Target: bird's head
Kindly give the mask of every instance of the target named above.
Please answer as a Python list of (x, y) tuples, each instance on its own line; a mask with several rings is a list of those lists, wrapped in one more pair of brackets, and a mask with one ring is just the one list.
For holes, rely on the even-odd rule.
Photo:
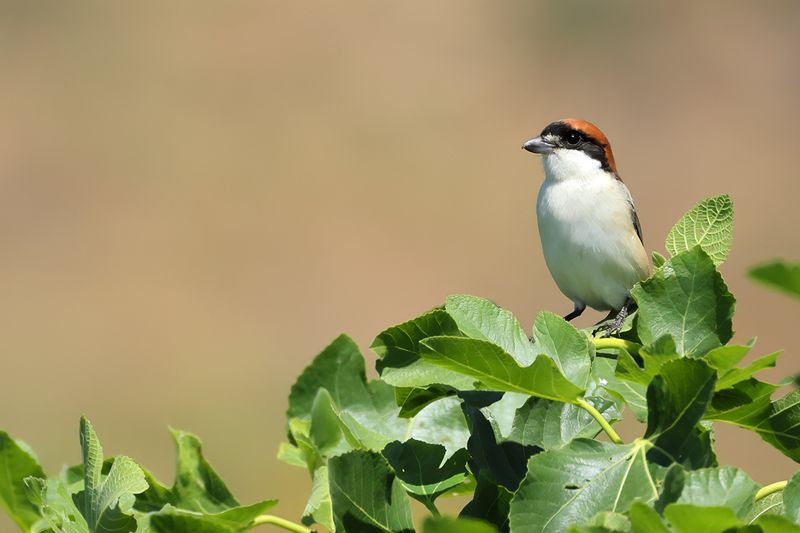
[(617, 172), (613, 154), (608, 139), (596, 125), (581, 119), (568, 118), (554, 122), (545, 127), (539, 136), (525, 142), (521, 147), (530, 152), (543, 155), (546, 174), (548, 179), (570, 179), (590, 175), (599, 171), (607, 172), (616, 176)]

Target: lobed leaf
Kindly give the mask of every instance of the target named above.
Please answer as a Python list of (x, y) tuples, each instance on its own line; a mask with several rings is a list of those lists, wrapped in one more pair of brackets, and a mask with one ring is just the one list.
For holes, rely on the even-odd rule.
[(516, 533), (541, 532), (563, 532), (572, 524), (586, 523), (598, 513), (604, 511), (623, 513), (636, 501), (650, 502), (658, 496), (657, 484), (660, 476), (659, 468), (650, 466), (645, 456), (651, 445), (648, 441), (640, 440), (628, 445), (620, 445), (577, 438), (565, 448), (544, 452), (531, 458), (528, 464), (528, 472), (511, 502), (511, 529)]
[(333, 522), (332, 507), (330, 492), (327, 466), (322, 466), (313, 471), (311, 493), (304, 509), (302, 517), (302, 522), (309, 526), (315, 523), (321, 524), (330, 531), (335, 531)]
[(337, 531), (390, 532), (414, 532), (409, 502), (401, 483), (395, 476), (382, 456), (374, 452), (360, 451), (352, 451), (343, 455), (331, 458), (328, 464), (328, 473), (334, 525)]
[[(734, 467), (704, 468), (686, 471), (682, 467), (678, 466), (667, 475), (659, 502), (663, 507), (667, 504), (676, 502), (701, 506), (720, 507), (726, 507), (734, 511), (737, 517), (744, 518), (749, 514), (753, 506), (755, 495), (759, 487), (745, 472)], [(672, 493), (673, 497), (662, 498), (666, 492)], [(680, 475), (671, 475), (678, 472)]]
[(581, 396), (583, 389), (568, 381), (559, 370), (553, 360), (546, 356), (539, 356), (529, 367), (520, 367), (512, 357), (499, 347), (486, 341), (459, 337), (431, 337), (421, 342), (423, 358), (435, 364), (478, 380), (488, 388), (500, 391), (517, 392), (559, 401), (574, 402)]
[(92, 425), (86, 417), (82, 417), (80, 424), (80, 438), (83, 457), (83, 467), (84, 489), (79, 495), (83, 502), (82, 511), (90, 533), (123, 533), (132, 532), (137, 529), (137, 521), (129, 514), (135, 501), (135, 495), (144, 492), (149, 487), (142, 469), (130, 458), (121, 455), (115, 458), (107, 475), (102, 478), (103, 456), (102, 448)]
[[(509, 354), (522, 366), (530, 365), (537, 354), (527, 336), (512, 313), (483, 298), (467, 295), (451, 295), (446, 298), (445, 310), (455, 321), (460, 331), (470, 338), (489, 341), (503, 349)], [(441, 332), (429, 336), (451, 335), (449, 333)]]
[(165, 487), (148, 473), (146, 475), (149, 486), (137, 499), (136, 508), (145, 511), (156, 511), (168, 504), (180, 509), (208, 514), (222, 512), (241, 505), (229, 490), (223, 480), (205, 458), (202, 452), (202, 443), (196, 435), (185, 431), (170, 429), (171, 436), (176, 450), (176, 467), (175, 480), (171, 488)]
[(726, 507), (704, 507), (687, 504), (671, 504), (664, 510), (664, 516), (672, 526), (672, 530), (676, 533), (721, 533), (727, 530), (743, 525), (732, 510)]
[(586, 336), (561, 317), (551, 312), (543, 311), (536, 318), (533, 328), (534, 345), (532, 349), (538, 354), (545, 354), (553, 360), (561, 373), (574, 384), (585, 389), (589, 379), (593, 347)]
[(732, 368), (725, 372), (721, 373), (716, 385), (717, 390), (729, 388), (740, 382), (744, 381), (750, 378), (755, 374), (765, 369), (774, 367), (778, 357), (782, 352), (778, 351), (756, 359), (746, 366), (742, 368)]
[(467, 476), (466, 463), (469, 455), (464, 448), (445, 460), (446, 448), (438, 444), (432, 444), (412, 439), (404, 442), (394, 441), (385, 447), (382, 454), (403, 484), (408, 494), (419, 500), (430, 509), (434, 509), (433, 503), (437, 497), (464, 482)]
[(734, 212), (731, 198), (727, 194), (703, 200), (686, 213), (669, 232), (666, 241), (666, 249), (674, 256), (691, 249), (696, 246), (700, 246), (717, 265), (723, 264), (729, 253), (732, 245)]
[(419, 342), (427, 337), (440, 335), (457, 336), (461, 335), (458, 325), (444, 309), (434, 309), (414, 319), (389, 328), (380, 333), (370, 346), (379, 356), (376, 367), (383, 381), (396, 387), (417, 388), (427, 388), (432, 384), (447, 385), (456, 389), (472, 389), (472, 381), (461, 376), (421, 360), (419, 353)]
[(620, 379), (617, 375), (617, 368), (620, 362), (607, 358), (597, 357), (594, 361), (592, 367), (592, 374), (598, 380), (599, 386), (612, 395), (622, 400), (630, 409), (638, 421), (646, 423), (648, 414), (646, 394), (647, 386), (637, 382)]
[[(526, 445), (534, 445), (546, 450), (561, 448), (577, 438), (593, 438), (602, 430), (599, 424), (587, 411), (575, 405), (532, 397), (516, 411), (513, 423), (513, 427), (508, 439)], [(622, 418), (613, 401), (596, 396), (586, 398), (606, 420), (612, 423)]]
[(465, 506), (460, 515), (462, 517), (472, 517), (487, 521), (503, 533), (509, 533), (509, 518), (510, 504), (513, 493), (500, 484), (494, 481), (488, 472), (484, 471), (476, 476), (477, 484), (471, 501)]
[(35, 531), (46, 531), (44, 527), (49, 527), (53, 533), (85, 533), (89, 532), (89, 526), (81, 511), (76, 504), (72, 494), (68, 489), (66, 483), (62, 480), (55, 478), (44, 479), (32, 476), (25, 479), (26, 490), (29, 500), (40, 508), (43, 519), (34, 525)]
[(653, 344), (666, 335), (671, 336), (675, 343), (678, 355), (701, 356), (711, 350), (728, 342), (732, 336), (732, 318), (735, 301), (709, 256), (699, 246), (674, 257), (648, 279), (635, 286), (631, 293), (639, 307), (636, 323), (637, 334), (645, 345)]
[(46, 477), (35, 456), (28, 446), (20, 441), (13, 440), (6, 432), (0, 431), (0, 503), (8, 515), (25, 532), (41, 518), (38, 507), (30, 501), (26, 496), (25, 478), (32, 476), (38, 478)]
[(470, 456), (470, 468), (477, 477), (484, 475), (511, 491), (515, 491), (525, 474), (528, 457), (541, 450), (532, 446), (527, 446), (511, 441), (501, 441), (490, 422), (482, 411), (474, 406), (465, 404), (462, 408), (469, 425), (470, 435), (467, 448)]
[(689, 465), (694, 468), (713, 465), (715, 462), (708, 438), (703, 431), (695, 427), (702, 418), (711, 401), (716, 380), (716, 372), (701, 359), (682, 358), (667, 362), (661, 367), (659, 375), (653, 378), (647, 390), (648, 414), (647, 430), (644, 436), (653, 442), (654, 447), (648, 454), (649, 459), (665, 466), (675, 462)]
[(631, 523), (633, 533), (669, 533), (669, 531), (658, 513), (651, 507), (639, 501), (637, 501), (632, 504), (628, 513)]
[(737, 383), (734, 387), (720, 391), (716, 394), (709, 410), (705, 415), (706, 419), (727, 422), (757, 433), (767, 442), (795, 461), (800, 463), (800, 389), (795, 389), (776, 401), (770, 401), (771, 394), (776, 390), (777, 386), (760, 382), (753, 378)]

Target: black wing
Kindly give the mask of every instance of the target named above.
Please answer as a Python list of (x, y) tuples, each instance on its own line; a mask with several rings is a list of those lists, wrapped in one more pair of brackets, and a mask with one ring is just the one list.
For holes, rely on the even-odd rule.
[(635, 209), (635, 208), (631, 202), (630, 208), (631, 206), (631, 215), (633, 224), (638, 237), (643, 245), (643, 235), (639, 218)]

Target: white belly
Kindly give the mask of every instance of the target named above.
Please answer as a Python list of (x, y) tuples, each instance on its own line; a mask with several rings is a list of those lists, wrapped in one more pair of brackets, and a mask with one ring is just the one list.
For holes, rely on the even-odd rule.
[(597, 310), (621, 309), (633, 285), (649, 274), (649, 265), (646, 253), (634, 229), (631, 211), (630, 195), (622, 182), (604, 175), (595, 174), (591, 179), (545, 180), (540, 189), (537, 204), (538, 226), (546, 264), (560, 290), (577, 305), (587, 305)]

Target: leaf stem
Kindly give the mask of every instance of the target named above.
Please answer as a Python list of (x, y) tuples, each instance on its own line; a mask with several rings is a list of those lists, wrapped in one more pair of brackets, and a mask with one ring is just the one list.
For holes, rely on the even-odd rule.
[(608, 348), (619, 349), (623, 349), (632, 354), (638, 354), (642, 346), (640, 344), (627, 340), (616, 338), (592, 338), (592, 341), (596, 349), (603, 349)]
[(621, 438), (598, 410), (583, 398), (578, 398), (576, 402), (577, 405), (585, 410), (599, 423), (601, 427), (613, 442), (617, 444), (625, 444)]
[(256, 517), (253, 521), (254, 526), (262, 524), (270, 524), (295, 533), (312, 533), (312, 530), (303, 526), (273, 515), (261, 515)]
[(785, 480), (763, 486), (762, 488), (758, 490), (754, 497), (755, 501), (759, 500), (776, 492), (783, 490), (786, 486), (789, 481)]

